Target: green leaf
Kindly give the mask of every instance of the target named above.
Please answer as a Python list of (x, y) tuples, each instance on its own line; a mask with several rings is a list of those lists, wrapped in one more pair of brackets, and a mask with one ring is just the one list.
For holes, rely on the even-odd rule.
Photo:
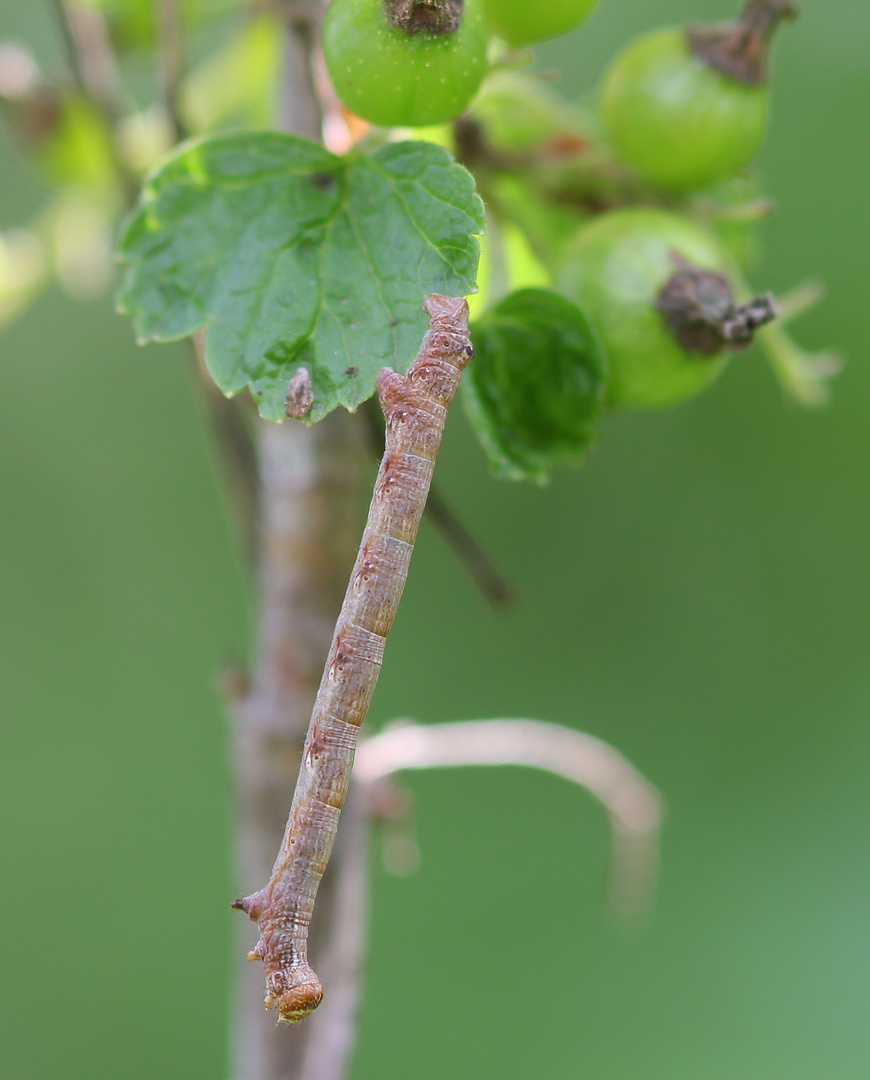
[(595, 425), (604, 405), (606, 365), (604, 351), (580, 307), (546, 289), (523, 289), (511, 294), (471, 327), (476, 356), (464, 379), (465, 399), (471, 421), (497, 476), (543, 482), (554, 465), (580, 464), (595, 435)]
[(120, 242), (120, 260), (128, 266), (119, 296), (119, 310), (132, 315), (139, 340), (175, 341), (206, 327), (205, 361), (218, 387), (229, 396), (249, 385), (264, 418), (282, 421), (287, 384), (302, 365), (310, 372), (315, 401), (308, 421), (316, 421), (341, 404), (352, 411), (375, 392), (377, 373), (386, 365), (404, 373), (416, 354), (428, 324), (421, 305), (429, 293), (462, 296), (474, 291), (484, 213), (471, 176), (442, 148), (419, 142), (388, 143), (373, 154), (339, 158), (306, 139), (269, 132), (208, 138), (185, 146), (150, 177)]

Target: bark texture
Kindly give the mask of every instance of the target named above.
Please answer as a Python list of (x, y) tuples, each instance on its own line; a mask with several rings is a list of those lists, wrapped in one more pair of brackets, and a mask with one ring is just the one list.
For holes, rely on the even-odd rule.
[[(234, 756), (237, 792), (237, 861), (239, 882), (250, 887), (268, 876), (284, 826), (309, 717), (358, 536), (365, 455), (358, 419), (343, 412), (334, 414), (310, 430), (297, 423), (262, 425), (259, 437), (261, 492), (259, 571), (258, 659), (249, 690), (234, 709)], [(235, 1080), (294, 1080), (301, 1075), (307, 1035), (279, 1029), (262, 1006), (261, 972), (246, 963), (239, 974), (235, 1004), (234, 1071)], [(332, 924), (329, 893), (326, 889), (316, 931), (315, 949), (325, 940)], [(245, 933), (246, 949), (252, 944)]]
[[(236, 862), (238, 882), (243, 889), (254, 887), (268, 876), (285, 823), (307, 725), (346, 580), (356, 549), (366, 483), (365, 434), (359, 419), (340, 410), (309, 430), (295, 421), (279, 426), (261, 423), (257, 440), (259, 488), (257, 631), (256, 663), (249, 690), (234, 703), (233, 742), (237, 800)], [(262, 1007), (262, 973), (241, 959), (233, 1005), (232, 1077), (236, 1080), (299, 1080), (316, 1066), (308, 1050), (316, 1026), (290, 1032)], [(312, 70), (323, 6), (322, 0), (297, 0), (287, 8), (279, 108), (281, 130), (321, 139), (321, 111)], [(328, 874), (313, 931), (313, 952), (333, 952), (333, 897)], [(242, 956), (253, 942), (246, 926)], [(348, 813), (362, 813), (362, 808), (349, 806)]]

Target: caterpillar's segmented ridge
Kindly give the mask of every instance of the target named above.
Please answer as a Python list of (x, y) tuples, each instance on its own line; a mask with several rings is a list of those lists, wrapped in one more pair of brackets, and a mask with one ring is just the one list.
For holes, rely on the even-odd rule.
[(295, 1024), (319, 1006), (324, 990), (307, 960), (307, 936), (317, 890), (332, 850), (341, 809), (347, 794), (359, 728), (364, 720), (377, 681), (386, 638), (398, 607), (444, 428), (448, 406), (454, 398), (462, 371), (474, 354), (468, 331), (468, 308), (464, 299), (432, 295), (423, 303), (431, 322), (419, 353), (405, 377), (385, 367), (378, 376), (378, 391), (386, 423), (386, 443), (366, 526), (340, 614), (313, 711), (285, 835), (268, 886), (233, 905), (259, 924), (260, 940), (248, 959), (264, 961), (267, 988), (266, 1006), (276, 1005), (282, 1020)]

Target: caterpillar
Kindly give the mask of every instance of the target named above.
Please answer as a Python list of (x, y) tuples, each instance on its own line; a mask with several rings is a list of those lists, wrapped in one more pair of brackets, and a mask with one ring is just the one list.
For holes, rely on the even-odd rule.
[(466, 300), (432, 294), (423, 305), (431, 320), (420, 351), (404, 377), (387, 367), (379, 372), (377, 388), (386, 423), (385, 447), (362, 540), (336, 626), (304, 746), (300, 771), (283, 840), (268, 885), (232, 905), (257, 923), (261, 938), (247, 958), (265, 963), (267, 1009), (276, 1004), (280, 1021), (296, 1024), (319, 1006), (324, 990), (307, 957), (307, 939), (317, 891), (335, 842), (340, 812), (347, 795), (359, 730), (366, 716), (381, 666), (385, 642), (398, 608), (443, 433), (448, 407), (455, 395), (462, 372), (473, 356)]

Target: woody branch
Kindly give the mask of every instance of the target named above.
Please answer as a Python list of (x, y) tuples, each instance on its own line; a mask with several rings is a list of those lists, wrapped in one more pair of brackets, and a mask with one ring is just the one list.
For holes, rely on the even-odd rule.
[[(360, 419), (339, 410), (309, 430), (299, 423), (257, 424), (258, 487), (256, 661), (249, 683), (233, 704), (233, 743), (237, 798), (237, 864), (239, 881), (250, 889), (268, 876), (286, 819), (289, 796), (298, 767), (307, 724), (357, 540), (364, 487), (365, 441)], [(290, 1080), (319, 1075), (313, 1040), (320, 1021), (292, 1034), (278, 1028), (260, 1003), (260, 973), (241, 963), (233, 1008), (233, 1080)], [(320, 109), (312, 72), (322, 6), (321, 0), (297, 0), (288, 10), (284, 29), (280, 113), (282, 130), (320, 139)], [(333, 956), (333, 985), (354, 990), (353, 957), (345, 964), (346, 951), (335, 947), (341, 901), (332, 877), (342, 878), (348, 846), (337, 854), (338, 873), (327, 875), (314, 931), (315, 947)], [(361, 810), (350, 804), (348, 826)]]

